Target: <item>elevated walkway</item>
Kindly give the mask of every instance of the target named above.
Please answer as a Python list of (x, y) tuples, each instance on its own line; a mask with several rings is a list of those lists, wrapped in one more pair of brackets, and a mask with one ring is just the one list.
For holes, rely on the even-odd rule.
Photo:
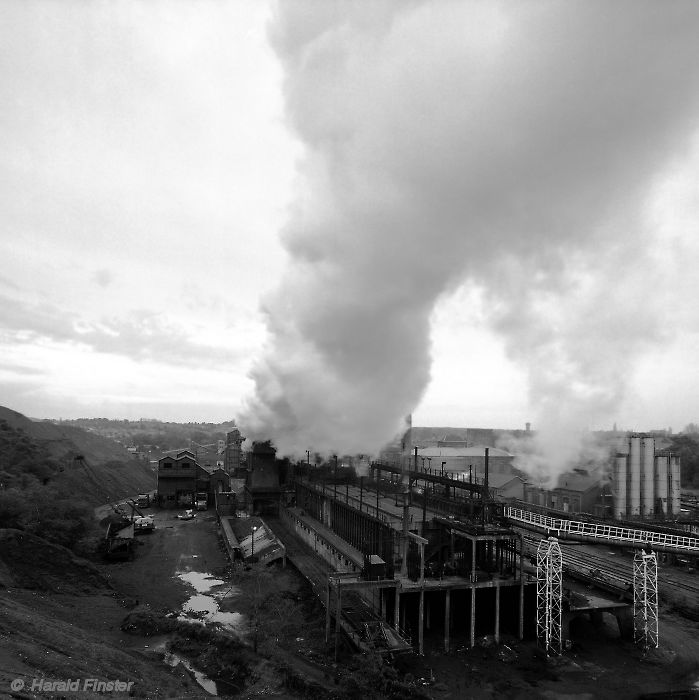
[(649, 545), (654, 551), (699, 553), (699, 538), (695, 537), (676, 535), (647, 530), (616, 526), (611, 524), (592, 523), (570, 519), (555, 518), (517, 507), (505, 506), (502, 514), (509, 520), (549, 534), (558, 538), (590, 542), (614, 544), (621, 546), (642, 546)]

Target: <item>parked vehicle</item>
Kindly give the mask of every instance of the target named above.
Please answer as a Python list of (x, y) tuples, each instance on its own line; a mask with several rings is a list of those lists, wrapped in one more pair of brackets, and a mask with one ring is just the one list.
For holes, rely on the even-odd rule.
[(192, 519), (196, 517), (196, 515), (192, 509), (187, 509), (189, 510), (186, 510), (182, 513), (177, 515), (177, 518), (180, 519), (187, 520)]
[(208, 509), (208, 496), (206, 492), (200, 492), (196, 494), (196, 509), (200, 511)]
[(155, 528), (155, 523), (153, 517), (149, 516), (143, 516), (135, 519), (134, 522), (135, 533), (144, 532), (152, 532)]
[(140, 508), (149, 507), (151, 504), (150, 494), (139, 494), (136, 501), (136, 505)]
[(106, 559), (113, 560), (122, 560), (133, 559), (135, 553), (134, 524), (125, 519), (119, 521), (113, 522), (108, 525), (105, 537), (104, 546), (104, 553)]

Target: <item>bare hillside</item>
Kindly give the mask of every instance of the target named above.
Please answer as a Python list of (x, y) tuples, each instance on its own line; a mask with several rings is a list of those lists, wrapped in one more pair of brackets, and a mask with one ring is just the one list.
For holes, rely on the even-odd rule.
[(42, 461), (49, 466), (42, 473), (43, 485), (50, 486), (60, 494), (78, 497), (81, 501), (91, 505), (96, 505), (155, 488), (157, 479), (148, 464), (135, 460), (124, 447), (113, 441), (72, 426), (58, 426), (46, 421), (34, 421), (11, 409), (0, 407), (0, 426), (4, 430), (0, 458), (5, 473), (16, 476), (24, 467), (21, 460), (25, 456), (34, 462)]

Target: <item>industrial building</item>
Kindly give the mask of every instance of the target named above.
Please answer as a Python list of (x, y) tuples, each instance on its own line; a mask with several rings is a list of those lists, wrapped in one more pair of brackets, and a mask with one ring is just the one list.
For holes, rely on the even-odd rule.
[(589, 513), (600, 516), (605, 515), (604, 484), (607, 478), (597, 472), (591, 473), (584, 469), (578, 468), (560, 476), (556, 487), (552, 489), (544, 488), (528, 482), (524, 488), (524, 501), (533, 505), (573, 513)]
[(194, 453), (189, 450), (182, 450), (173, 455), (166, 455), (158, 461), (158, 473), (157, 502), (159, 506), (169, 508), (193, 507), (197, 493), (207, 492), (210, 503), (213, 503), (215, 493), (229, 491), (230, 487), (230, 479), (224, 470), (217, 467), (209, 471), (199, 464)]
[(243, 456), (242, 444), (246, 438), (242, 436), (240, 430), (236, 427), (226, 433), (226, 438), (223, 450), (224, 458), (224, 469), (231, 477), (237, 477), (239, 471), (243, 466), (244, 461)]
[(643, 434), (634, 434), (627, 438), (625, 444), (615, 458), (612, 475), (612, 491), (614, 499), (614, 516), (618, 519), (640, 517), (677, 517), (680, 513), (680, 460), (678, 456), (667, 450), (656, 451), (656, 440), (654, 436)]
[[(485, 446), (441, 446), (423, 447), (417, 446), (417, 468), (426, 468), (447, 473), (452, 473), (456, 472), (477, 477), (482, 477), (485, 470)], [(506, 474), (513, 475), (515, 471), (512, 465), (514, 457), (509, 453), (501, 449), (489, 447), (489, 473)]]

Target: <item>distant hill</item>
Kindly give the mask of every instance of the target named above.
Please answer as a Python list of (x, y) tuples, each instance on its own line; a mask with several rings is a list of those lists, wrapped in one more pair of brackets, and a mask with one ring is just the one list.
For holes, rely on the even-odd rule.
[(148, 464), (135, 460), (125, 448), (114, 441), (72, 426), (54, 424), (47, 421), (34, 421), (17, 412), (5, 407), (0, 407), (0, 482), (5, 486), (28, 487), (27, 474), (33, 475), (42, 485), (52, 488), (59, 495), (78, 497), (80, 501), (90, 505), (97, 505), (156, 488), (156, 477)]
[(225, 440), (226, 434), (236, 425), (234, 420), (217, 423), (193, 422), (184, 423), (166, 422), (155, 419), (123, 420), (100, 418), (82, 418), (78, 419), (54, 421), (57, 427), (63, 429), (78, 427), (92, 434), (110, 438), (126, 446), (133, 447), (147, 455), (151, 459), (156, 460), (168, 451), (179, 449), (201, 449), (207, 447), (215, 449), (219, 440)]

